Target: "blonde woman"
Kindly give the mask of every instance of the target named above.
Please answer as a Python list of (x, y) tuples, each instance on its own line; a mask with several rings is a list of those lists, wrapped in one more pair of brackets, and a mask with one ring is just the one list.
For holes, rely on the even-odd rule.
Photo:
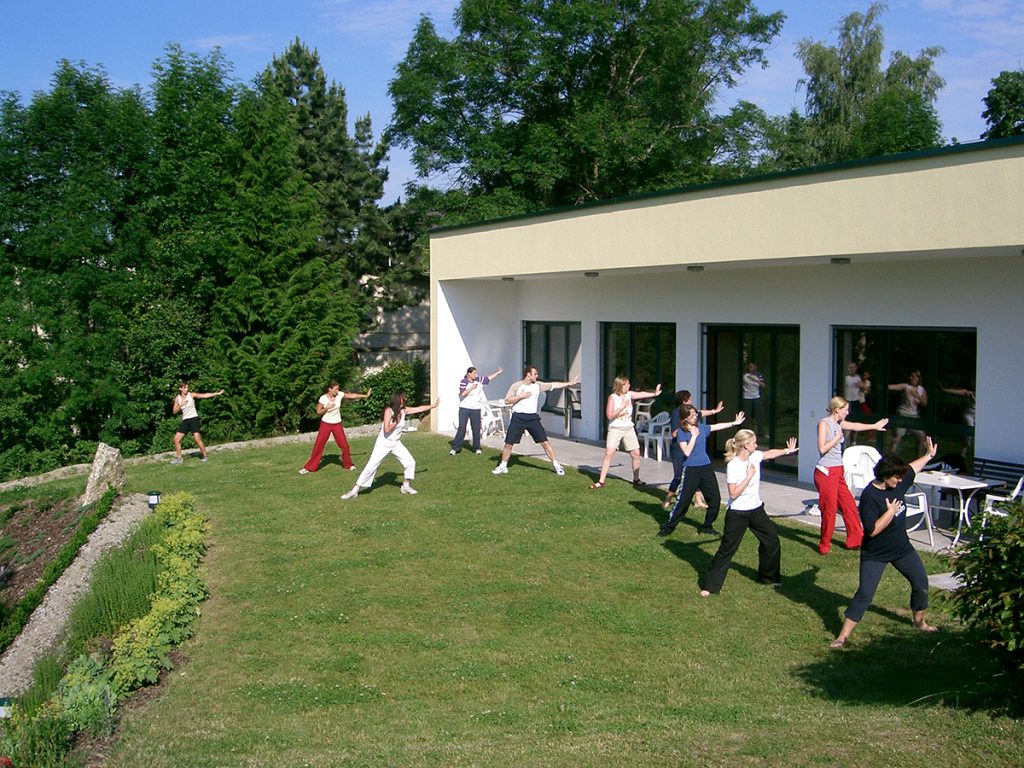
[(872, 424), (845, 421), (850, 410), (849, 401), (837, 395), (828, 402), (828, 415), (819, 421), (817, 429), (817, 445), (820, 456), (814, 472), (814, 482), (819, 494), (819, 507), (821, 518), (821, 529), (818, 550), (821, 555), (829, 554), (835, 524), (837, 508), (841, 512), (846, 530), (846, 538), (844, 546), (848, 549), (857, 549), (863, 541), (863, 530), (855, 501), (845, 480), (842, 457), (844, 431), (884, 430), (889, 419), (881, 419)]
[(629, 454), (631, 458), (633, 474), (633, 485), (637, 487), (644, 486), (639, 477), (640, 461), (639, 443), (633, 420), (634, 400), (660, 396), (662, 390), (659, 383), (653, 392), (644, 391), (638, 392), (631, 391), (631, 384), (628, 378), (620, 375), (614, 379), (612, 391), (606, 402), (606, 416), (609, 422), (605, 453), (598, 481), (591, 485), (591, 490), (604, 488), (612, 457), (621, 444)]
[(726, 442), (725, 457), (727, 464), (726, 473), (729, 501), (725, 517), (723, 538), (706, 575), (700, 595), (706, 597), (720, 592), (732, 560), (748, 528), (752, 531), (759, 542), (758, 583), (776, 586), (781, 583), (781, 549), (776, 527), (767, 514), (759, 493), (762, 462), (798, 451), (796, 437), (789, 438), (784, 449), (758, 450), (756, 433), (748, 429), (742, 429)]

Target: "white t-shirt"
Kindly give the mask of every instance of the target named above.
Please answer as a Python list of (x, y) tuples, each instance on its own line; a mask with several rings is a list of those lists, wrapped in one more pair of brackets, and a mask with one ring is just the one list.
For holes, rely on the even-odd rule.
[(742, 378), (743, 388), (743, 399), (758, 399), (760, 396), (760, 388), (761, 378), (759, 373), (745, 373)]
[(628, 412), (621, 417), (617, 417), (609, 422), (609, 426), (618, 427), (626, 427), (633, 426), (633, 421), (632, 417), (633, 407), (632, 392), (623, 395), (613, 394), (610, 395), (613, 401), (613, 410), (616, 412), (620, 411), (624, 406), (628, 407)]
[(322, 422), (330, 424), (341, 423), (340, 408), (344, 393), (339, 391), (332, 404), (329, 395), (326, 393), (319, 398), (318, 403), (326, 409), (321, 418)]
[(176, 396), (180, 407), (180, 413), (183, 420), (194, 418), (198, 417), (194, 399), (191, 393), (188, 393), (183, 399), (180, 394)]
[(540, 406), (540, 393), (549, 391), (553, 388), (552, 384), (544, 382), (536, 382), (532, 384), (525, 384), (522, 380), (513, 384), (507, 393), (506, 398), (518, 397), (528, 391), (532, 392), (532, 396), (518, 401), (512, 406), (512, 413), (529, 414), (538, 414)]
[(845, 399), (850, 403), (863, 401), (862, 384), (862, 378), (856, 374), (845, 376)]
[(741, 484), (747, 476), (748, 467), (752, 465), (755, 469), (755, 473), (739, 496), (734, 499), (730, 499), (729, 508), (738, 511), (748, 511), (756, 509), (763, 504), (759, 494), (760, 467), (764, 454), (760, 451), (754, 451), (746, 461), (737, 457), (728, 462), (726, 469), (726, 478), (727, 484)]

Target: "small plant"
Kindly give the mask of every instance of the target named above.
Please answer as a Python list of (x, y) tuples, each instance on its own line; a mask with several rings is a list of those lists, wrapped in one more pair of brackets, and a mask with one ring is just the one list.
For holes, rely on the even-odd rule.
[(1018, 672), (1024, 672), (1024, 503), (1019, 499), (1012, 503), (1000, 505), (999, 509), (1007, 515), (978, 515), (971, 525), (970, 534), (972, 541), (963, 548), (957, 560), (954, 572), (965, 584), (955, 595), (955, 609), (960, 618), (984, 633), (992, 647), (998, 649), (1010, 666)]

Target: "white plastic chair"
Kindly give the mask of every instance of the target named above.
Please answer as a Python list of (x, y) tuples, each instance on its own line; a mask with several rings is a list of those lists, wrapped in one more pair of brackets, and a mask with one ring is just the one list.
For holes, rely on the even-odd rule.
[(654, 397), (641, 400), (634, 400), (634, 424), (638, 435), (643, 431), (645, 431), (647, 422), (652, 418), (651, 412), (654, 402)]
[(638, 431), (638, 436), (644, 444), (644, 456), (649, 458), (650, 446), (652, 442), (656, 444), (656, 457), (659, 462), (663, 460), (663, 455), (668, 455), (671, 437), (670, 430), (670, 414), (662, 411), (645, 422), (643, 433)]
[(844, 478), (852, 494), (857, 497), (864, 488), (874, 480), (874, 467), (881, 458), (881, 454), (872, 446), (852, 446), (843, 453)]
[[(905, 513), (908, 532), (916, 530), (924, 523), (927, 528), (930, 546), (934, 547), (934, 541), (931, 515), (927, 498), (925, 494), (921, 492), (909, 493), (905, 495)], [(919, 518), (912, 526), (910, 523), (912, 516), (919, 516)]]
[(492, 435), (504, 436), (505, 432), (504, 423), (500, 411), (489, 403), (485, 401), (482, 405), (481, 410), (481, 432), (483, 436)]
[(1024, 475), (1018, 481), (1013, 491), (1008, 496), (992, 495), (986, 495), (983, 508), (982, 527), (984, 529), (988, 517), (992, 515), (1003, 517), (1008, 517), (1008, 512), (1003, 509), (998, 508), (996, 504), (1009, 504), (1021, 496), (1022, 490), (1024, 490)]

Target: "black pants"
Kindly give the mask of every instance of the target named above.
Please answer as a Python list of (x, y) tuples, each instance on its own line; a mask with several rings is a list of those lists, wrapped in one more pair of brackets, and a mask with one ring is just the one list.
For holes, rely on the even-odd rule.
[(471, 425), (472, 435), (473, 451), (480, 451), (481, 427), (481, 411), (477, 409), (460, 408), (458, 426), (451, 449), (457, 452), (461, 450), (465, 439), (467, 427), (467, 422)]
[(759, 541), (759, 560), (757, 582), (769, 584), (778, 584), (781, 580), (781, 547), (776, 528), (762, 505), (756, 509), (741, 511), (728, 509), (725, 516), (723, 537), (719, 548), (704, 579), (703, 589), (716, 594), (721, 590), (733, 557), (738, 549), (748, 527)]
[(700, 490), (703, 494), (708, 506), (703, 527), (710, 528), (718, 516), (721, 499), (716, 476), (711, 464), (693, 467), (687, 466), (684, 471), (682, 484), (674, 506), (667, 521), (663, 526), (663, 530), (670, 531), (674, 529), (680, 520), (686, 513), (696, 492)]
[[(860, 580), (858, 589), (845, 612), (845, 618), (859, 623), (870, 606), (885, 568), (889, 563), (885, 561), (864, 560), (862, 556), (860, 563)], [(928, 580), (927, 573), (916, 551), (912, 550), (890, 563), (902, 574), (911, 585), (910, 606), (912, 611), (925, 610), (928, 606)]]

